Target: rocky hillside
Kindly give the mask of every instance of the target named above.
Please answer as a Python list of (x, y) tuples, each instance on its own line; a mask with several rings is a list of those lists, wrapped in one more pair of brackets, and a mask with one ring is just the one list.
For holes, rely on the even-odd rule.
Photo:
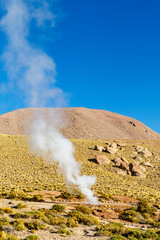
[[(67, 122), (67, 126), (61, 129), (62, 133), (68, 138), (77, 139), (104, 139), (108, 138), (113, 139), (146, 139), (150, 140), (155, 139), (160, 139), (160, 135), (150, 129), (142, 123), (132, 118), (128, 117), (115, 113), (103, 110), (97, 110), (82, 108), (65, 108), (64, 111), (65, 115), (63, 116)], [(22, 135), (26, 132), (28, 127), (33, 120), (33, 116), (35, 112), (46, 111), (42, 109), (31, 109), (21, 109), (4, 114), (0, 116), (0, 134), (18, 135)], [(55, 111), (61, 111), (59, 109)]]

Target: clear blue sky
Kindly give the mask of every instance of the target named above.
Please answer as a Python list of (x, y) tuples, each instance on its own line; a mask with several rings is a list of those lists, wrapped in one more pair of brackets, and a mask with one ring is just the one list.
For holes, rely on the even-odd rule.
[[(98, 109), (102, 109), (118, 113), (135, 118), (141, 121), (152, 129), (160, 133), (160, 1), (140, 0), (114, 0), (110, 1), (106, 0), (61, 0), (58, 4), (60, 18), (56, 26), (53, 30), (49, 28), (43, 32), (32, 28), (30, 38), (32, 43), (42, 47), (45, 52), (54, 59), (57, 67), (57, 86), (63, 89), (63, 91), (68, 93), (70, 97), (69, 107), (84, 107)], [(0, 114), (19, 108), (26, 107), (23, 101), (23, 93), (12, 92), (9, 94), (1, 94), (0, 99), (1, 106), (0, 110)], [(0, 52), (3, 52), (5, 45), (5, 38), (3, 33), (0, 33)], [(7, 77), (3, 69), (3, 65), (1, 62), (0, 67), (0, 77), (1, 81), (7, 81)]]

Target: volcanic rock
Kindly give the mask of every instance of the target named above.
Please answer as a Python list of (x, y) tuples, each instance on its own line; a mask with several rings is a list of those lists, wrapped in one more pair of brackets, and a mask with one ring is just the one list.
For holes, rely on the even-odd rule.
[(146, 167), (150, 167), (153, 168), (153, 165), (149, 162), (143, 162), (145, 163), (142, 163), (140, 164)]
[(134, 156), (133, 159), (137, 161), (140, 161), (141, 163), (142, 159), (140, 156)]
[(126, 176), (127, 174), (127, 172), (123, 170), (119, 169), (118, 169), (116, 173), (117, 173), (121, 175)]
[(109, 154), (114, 154), (118, 151), (117, 144), (115, 142), (106, 147), (106, 152), (111, 153)]
[(130, 163), (129, 166), (130, 171), (132, 176), (137, 176), (138, 177), (145, 178), (146, 177), (144, 173), (145, 170), (143, 169), (146, 169), (141, 166), (135, 163)]
[(94, 150), (101, 151), (99, 152), (105, 151), (105, 148), (102, 146), (95, 145), (95, 146)]
[(147, 158), (152, 156), (152, 154), (148, 149), (144, 149), (144, 150), (138, 152), (138, 154), (139, 154), (144, 157)]
[(98, 164), (109, 164), (110, 162), (110, 160), (104, 155), (100, 155), (96, 156), (96, 160), (95, 158), (96, 161), (94, 161)]
[(126, 143), (124, 143), (118, 142), (117, 145), (119, 147), (126, 147)]

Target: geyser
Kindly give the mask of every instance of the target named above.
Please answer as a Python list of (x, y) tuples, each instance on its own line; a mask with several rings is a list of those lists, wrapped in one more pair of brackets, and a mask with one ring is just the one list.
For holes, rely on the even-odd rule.
[[(65, 95), (61, 89), (56, 87), (55, 84), (56, 69), (54, 61), (41, 50), (28, 41), (31, 22), (35, 24), (37, 28), (43, 26), (43, 30), (46, 23), (53, 27), (55, 25), (56, 15), (50, 11), (50, 5), (51, 1), (43, 0), (2, 0), (2, 4), (5, 12), (0, 22), (1, 28), (7, 36), (8, 44), (2, 57), (6, 71), (7, 69), (9, 82), (8, 86), (15, 90), (20, 89), (25, 94), (27, 105), (34, 107), (40, 107), (53, 106), (63, 107), (65, 102)], [(40, 114), (34, 116), (35, 120), (30, 128), (30, 138), (29, 142), (31, 151), (43, 157), (44, 160), (48, 159), (51, 163), (58, 162), (65, 175), (67, 181), (73, 184), (77, 185), (78, 189), (86, 196), (88, 203), (97, 204), (98, 202), (91, 188), (96, 183), (96, 176), (80, 176), (80, 166), (76, 161), (74, 157), (74, 149), (72, 143), (61, 134), (58, 129), (61, 121), (57, 121), (57, 110), (55, 115), (49, 109), (46, 117), (45, 111)]]

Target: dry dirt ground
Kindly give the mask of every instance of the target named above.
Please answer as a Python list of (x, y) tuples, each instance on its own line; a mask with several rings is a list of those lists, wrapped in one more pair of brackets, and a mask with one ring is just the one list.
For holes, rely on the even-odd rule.
[[(132, 118), (128, 117), (115, 113), (103, 110), (97, 110), (82, 108), (66, 108), (62, 109), (49, 109), (52, 114), (54, 118), (58, 116), (62, 117), (63, 121), (67, 123), (61, 130), (64, 135), (68, 138), (73, 139), (128, 139), (160, 139), (160, 135), (156, 133), (150, 129), (142, 123)], [(48, 114), (48, 109), (33, 109), (21, 109), (1, 115), (0, 118), (0, 134), (19, 135), (23, 135), (28, 130), (26, 126), (29, 126), (33, 120), (33, 116), (39, 116), (40, 112), (45, 112), (46, 118)]]
[[(63, 204), (66, 208), (65, 213), (67, 213), (71, 210), (74, 210), (76, 206), (80, 204), (85, 205), (84, 199), (80, 201), (76, 199), (74, 201), (70, 200), (59, 199), (51, 201), (51, 197), (58, 197), (60, 194), (60, 192), (54, 191), (35, 191), (32, 195), (41, 194), (44, 198), (44, 202), (38, 202), (18, 201), (11, 199), (12, 200), (6, 199), (0, 199), (0, 208), (4, 208), (8, 207), (14, 211), (14, 213), (19, 212), (24, 213), (30, 211), (41, 209), (50, 209), (55, 204)], [(118, 215), (121, 210), (127, 209), (136, 205), (138, 201), (136, 199), (124, 196), (115, 196), (115, 198), (121, 202), (117, 202), (112, 200), (106, 201), (102, 204), (100, 201), (98, 206), (94, 206), (88, 205), (91, 209), (95, 209), (92, 214), (99, 218), (100, 222), (106, 223), (113, 222), (118, 222), (122, 223), (126, 226), (124, 227), (139, 228), (145, 230), (147, 229), (147, 225), (132, 223), (122, 220), (118, 219)], [(111, 239), (104, 236), (95, 236), (96, 230), (96, 226), (85, 226), (79, 224), (79, 227), (70, 228), (72, 233), (70, 236), (66, 236), (65, 239), (69, 240), (70, 239), (74, 240), (87, 239), (91, 239), (100, 240)], [(41, 230), (35, 231), (35, 235), (38, 235), (40, 240), (46, 240), (63, 239), (65, 238), (56, 233), (60, 226), (52, 226), (49, 231), (45, 230)], [(13, 228), (7, 231), (11, 231), (12, 234), (22, 239), (30, 235), (33, 235), (29, 230), (21, 231), (17, 231), (13, 229)], [(17, 203), (23, 203), (28, 206), (25, 208), (20, 210), (16, 209)], [(4, 217), (8, 217), (8, 215), (4, 213)]]

